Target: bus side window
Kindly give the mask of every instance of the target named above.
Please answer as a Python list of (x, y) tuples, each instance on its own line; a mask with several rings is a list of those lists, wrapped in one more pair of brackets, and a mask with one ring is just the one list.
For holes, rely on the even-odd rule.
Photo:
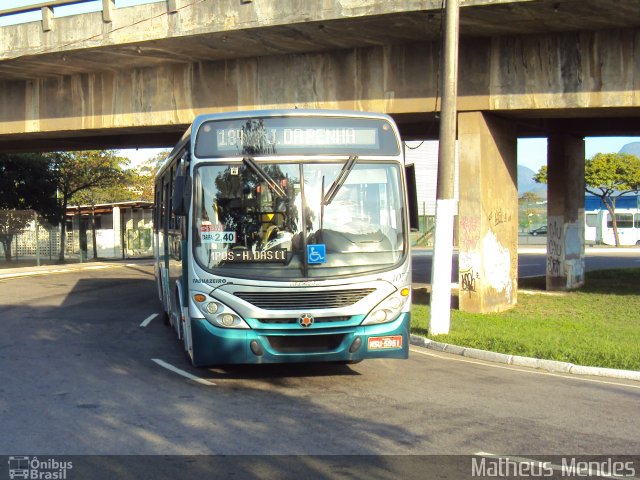
[(154, 231), (157, 233), (159, 230), (159, 226), (161, 223), (160, 217), (161, 207), (161, 192), (162, 190), (160, 186), (162, 184), (158, 182), (155, 185), (155, 199), (154, 218), (153, 217), (154, 224)]

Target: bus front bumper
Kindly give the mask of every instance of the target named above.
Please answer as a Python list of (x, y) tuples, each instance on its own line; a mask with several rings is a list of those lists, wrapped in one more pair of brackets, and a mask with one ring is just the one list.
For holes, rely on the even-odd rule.
[(404, 359), (408, 358), (409, 344), (410, 313), (404, 311), (396, 320), (383, 324), (349, 327), (301, 329), (264, 330), (256, 329), (225, 329), (213, 326), (204, 319), (191, 319), (193, 344), (193, 363), (197, 366), (231, 364), (250, 364), (304, 362), (355, 362), (372, 358), (387, 358)]

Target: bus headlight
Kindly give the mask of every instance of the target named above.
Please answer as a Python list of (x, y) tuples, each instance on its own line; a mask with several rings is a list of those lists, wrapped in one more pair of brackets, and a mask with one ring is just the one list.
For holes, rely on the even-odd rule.
[(196, 294), (194, 297), (195, 303), (207, 321), (216, 327), (227, 328), (235, 328), (246, 329), (250, 328), (246, 322), (234, 310), (220, 302), (202, 294)]
[(207, 312), (211, 314), (214, 314), (219, 310), (220, 306), (220, 305), (215, 302), (209, 302), (204, 307)]
[(385, 323), (395, 320), (401, 312), (404, 306), (410, 297), (410, 288), (405, 287), (391, 295), (384, 300), (373, 309), (362, 322), (362, 325), (367, 325)]
[(242, 328), (240, 325), (245, 323), (242, 319), (235, 315), (229, 313), (225, 313), (218, 316), (217, 321), (227, 328)]

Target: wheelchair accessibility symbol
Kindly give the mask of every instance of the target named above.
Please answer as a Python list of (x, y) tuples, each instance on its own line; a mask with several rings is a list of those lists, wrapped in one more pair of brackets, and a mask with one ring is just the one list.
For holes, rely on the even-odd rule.
[(311, 244), (307, 246), (307, 264), (315, 264), (326, 263), (326, 246), (323, 244)]

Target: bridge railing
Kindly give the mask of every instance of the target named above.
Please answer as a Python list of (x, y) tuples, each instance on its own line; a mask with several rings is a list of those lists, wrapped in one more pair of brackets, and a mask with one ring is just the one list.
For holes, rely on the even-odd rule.
[(10, 15), (20, 13), (25, 13), (40, 10), (43, 8), (50, 8), (75, 4), (86, 3), (95, 3), (96, 0), (51, 0), (47, 1), (31, 4), (33, 5), (27, 5), (16, 7), (0, 9), (0, 16)]
[[(21, 6), (0, 9), (0, 20), (12, 15), (27, 14), (39, 11), (42, 11), (42, 19), (43, 31), (49, 31), (53, 29), (54, 13), (54, 8), (85, 4), (93, 4), (97, 7), (101, 5), (103, 20), (106, 23), (112, 22), (113, 13), (116, 8), (115, 4), (115, 0), (49, 0)], [(167, 13), (174, 13), (178, 11), (180, 7), (180, 0), (141, 0), (136, 5), (155, 3), (163, 1), (167, 4)], [(23, 23), (41, 20), (31, 18), (22, 22), (19, 21), (15, 23)], [(246, 4), (252, 0), (244, 0)], [(91, 13), (101, 10), (97, 8)], [(88, 13), (81, 10), (79, 13)]]

